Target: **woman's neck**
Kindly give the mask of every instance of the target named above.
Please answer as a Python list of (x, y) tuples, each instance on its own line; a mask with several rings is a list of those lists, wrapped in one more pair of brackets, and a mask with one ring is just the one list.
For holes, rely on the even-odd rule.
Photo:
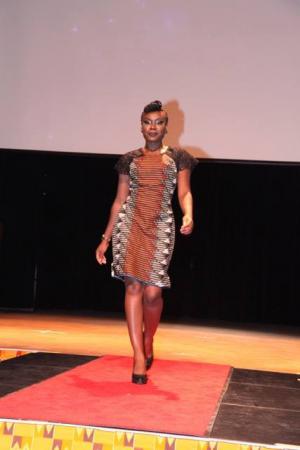
[(145, 150), (152, 151), (160, 150), (161, 149), (163, 145), (162, 142), (146, 142), (145, 145)]

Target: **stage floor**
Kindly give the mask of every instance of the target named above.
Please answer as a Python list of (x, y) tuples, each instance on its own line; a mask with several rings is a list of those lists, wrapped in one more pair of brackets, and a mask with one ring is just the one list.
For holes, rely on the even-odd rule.
[[(300, 445), (300, 376), (300, 340), (295, 328), (268, 326), (247, 326), (224, 323), (215, 324), (201, 323), (196, 324), (162, 323), (157, 334), (155, 344), (155, 358), (162, 359), (231, 365), (232, 369), (227, 388), (222, 398), (208, 437), (225, 440), (260, 442), (268, 444), (282, 443), (293, 445)], [(41, 381), (38, 377), (53, 376), (52, 371), (60, 366), (64, 371), (69, 360), (81, 363), (91, 356), (116, 355), (130, 355), (131, 351), (125, 321), (119, 318), (103, 317), (85, 313), (23, 313), (1, 312), (0, 317), (0, 336), (1, 348), (43, 352), (34, 354), (30, 357), (23, 357), (1, 363), (0, 376), (2, 372), (0, 397), (21, 388)], [(42, 359), (46, 357), (46, 365), (41, 369)], [(14, 382), (9, 374), (10, 370), (14, 371)], [(30, 376), (27, 383), (26, 373)], [(16, 371), (20, 369), (20, 377)]]
[[(158, 330), (155, 341), (155, 356), (160, 359), (185, 360), (229, 365), (236, 368), (291, 373), (300, 373), (300, 345), (299, 330), (295, 327), (287, 327), (281, 326), (237, 324), (221, 322), (211, 323), (204, 322), (194, 323), (173, 323), (162, 322)], [(68, 312), (63, 313), (43, 312), (26, 313), (0, 312), (0, 336), (1, 348), (14, 349), (34, 350), (82, 355), (96, 355), (111, 354), (124, 356), (131, 355), (131, 350), (127, 332), (126, 324), (123, 318), (106, 317), (98, 313)]]
[[(85, 381), (78, 394), (90, 391), (90, 371), (88, 363), (92, 361), (96, 362), (104, 359), (90, 356), (37, 352), (5, 360), (0, 365), (0, 403), (1, 415), (6, 418), (39, 421), (45, 421), (45, 413), (47, 421), (63, 423), (76, 423), (82, 426), (96, 426), (96, 421), (103, 420), (98, 426), (105, 426), (116, 427), (117, 419), (121, 407), (120, 402), (132, 395), (125, 411), (129, 412), (134, 395), (140, 397), (143, 393), (149, 403), (151, 392), (155, 399), (159, 392), (158, 388), (145, 392), (145, 387), (139, 387), (137, 392), (131, 392), (130, 369), (128, 367), (128, 382), (122, 383), (110, 381), (109, 385), (115, 384), (115, 390), (107, 400), (108, 394), (105, 389), (105, 384), (101, 383), (101, 364), (97, 364), (97, 382), (92, 382), (99, 410), (87, 424), (86, 412), (84, 408), (75, 408), (80, 417), (72, 412), (73, 397), (67, 399), (70, 380), (77, 380), (74, 372), (67, 374), (65, 382), (56, 380), (56, 386), (50, 395), (43, 392), (48, 390), (43, 384), (37, 385), (37, 383), (55, 384), (53, 377), (63, 374), (82, 365), (80, 379)], [(297, 379), (297, 375), (281, 373), (232, 368), (224, 394), (221, 398), (209, 425), (200, 433), (201, 414), (206, 405), (201, 402), (198, 406), (198, 415), (192, 405), (189, 414), (189, 421), (194, 423), (193, 433), (186, 432), (181, 434), (215, 439), (260, 443), (273, 445), (277, 443), (292, 445), (300, 445), (300, 384)], [(164, 398), (162, 407), (167, 405), (168, 415), (173, 411), (175, 424), (169, 421), (170, 433), (180, 434), (174, 408), (174, 398)], [(154, 431), (147, 427), (147, 414), (143, 420), (141, 429), (134, 421), (133, 429), (145, 432)], [(114, 413), (104, 410), (104, 417), (101, 410), (108, 400), (114, 404), (117, 397)], [(121, 366), (123, 357), (116, 357), (114, 362), (118, 365), (118, 358)], [(140, 407), (135, 401), (135, 406), (129, 417)], [(85, 402), (92, 408), (91, 398)], [(180, 386), (173, 392), (180, 395)], [(61, 404), (58, 409), (56, 405), (62, 396)], [(154, 377), (154, 387), (160, 381)], [(163, 414), (158, 423), (163, 424)], [(182, 362), (177, 365), (177, 370), (180, 370)], [(200, 365), (201, 370), (205, 370), (204, 365)]]

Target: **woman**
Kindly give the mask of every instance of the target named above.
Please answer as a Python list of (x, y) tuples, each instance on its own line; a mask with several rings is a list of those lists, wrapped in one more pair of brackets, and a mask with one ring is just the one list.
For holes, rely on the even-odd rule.
[(119, 173), (119, 179), (116, 197), (113, 203), (108, 223), (96, 252), (96, 257), (99, 264), (106, 264), (105, 253), (112, 237), (113, 251), (112, 276), (123, 280), (125, 284), (125, 310), (130, 339), (134, 354), (132, 382), (138, 384), (145, 384), (147, 380), (146, 370), (150, 369), (153, 361), (153, 338), (159, 323), (163, 305), (162, 288), (170, 287), (170, 280), (167, 272), (174, 246), (175, 230), (171, 201), (175, 187), (178, 182), (178, 197), (183, 216), (180, 232), (184, 235), (189, 235), (193, 229), (192, 195), (190, 188), (190, 173), (197, 161), (184, 150), (170, 148), (163, 145), (163, 138), (167, 132), (168, 116), (160, 101), (154, 101), (145, 107), (141, 116), (141, 131), (145, 140), (145, 147), (127, 153), (118, 160), (116, 168)]

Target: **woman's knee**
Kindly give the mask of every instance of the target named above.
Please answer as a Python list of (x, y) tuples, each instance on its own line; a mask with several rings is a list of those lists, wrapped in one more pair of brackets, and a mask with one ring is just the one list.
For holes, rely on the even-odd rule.
[(125, 284), (126, 288), (126, 293), (128, 293), (130, 295), (141, 295), (143, 290), (143, 288), (142, 284), (136, 281), (132, 280), (126, 280)]
[(144, 293), (144, 304), (147, 306), (155, 306), (161, 304), (162, 300), (161, 288), (146, 287)]

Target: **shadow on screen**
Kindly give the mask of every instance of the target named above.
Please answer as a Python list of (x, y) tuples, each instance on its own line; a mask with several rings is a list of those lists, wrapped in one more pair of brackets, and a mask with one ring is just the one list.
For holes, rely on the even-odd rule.
[(194, 156), (198, 158), (209, 158), (210, 156), (203, 148), (193, 145), (182, 143), (180, 138), (184, 131), (185, 120), (185, 116), (183, 111), (180, 106), (177, 100), (171, 100), (164, 104), (164, 108), (167, 112), (170, 118), (171, 123), (168, 129), (168, 133), (165, 139), (166, 144), (172, 147), (177, 147), (186, 149), (190, 153)]

